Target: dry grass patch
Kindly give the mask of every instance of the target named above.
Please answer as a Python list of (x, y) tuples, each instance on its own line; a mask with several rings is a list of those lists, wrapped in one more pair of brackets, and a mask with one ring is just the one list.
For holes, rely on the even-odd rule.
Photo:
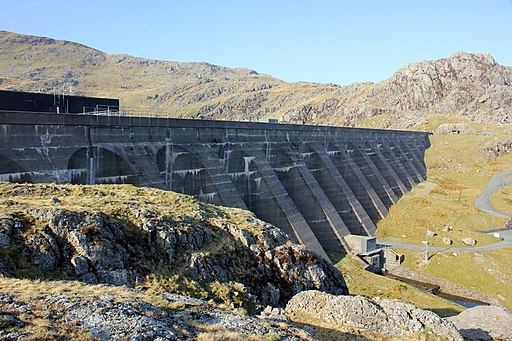
[[(474, 135), (435, 135), (430, 138), (432, 145), (426, 152), (426, 161), (430, 182), (438, 185), (420, 198), (416, 193), (423, 192), (422, 188), (416, 189), (402, 197), (390, 210), (390, 214), (378, 224), (377, 237), (385, 239), (401, 240), (419, 244), (427, 229), (439, 232), (447, 225), (452, 226), (455, 232), (450, 238), (454, 240), (454, 246), (461, 246), (459, 239), (466, 237), (471, 237), (477, 239), (480, 245), (494, 243), (495, 239), (477, 233), (476, 231), (500, 227), (505, 223), (506, 219), (493, 216), (478, 209), (474, 206), (474, 202), (481, 193), (494, 173), (506, 170), (512, 162), (512, 157), (507, 155), (490, 163), (486, 161), (481, 151), (482, 143), (494, 137)], [(439, 246), (443, 245), (434, 240), (434, 245)]]
[(512, 215), (512, 185), (502, 187), (502, 188), (495, 192), (491, 199), (491, 205), (501, 212)]
[(454, 315), (464, 310), (462, 307), (437, 296), (425, 293), (414, 287), (399, 281), (365, 271), (361, 266), (361, 264), (348, 255), (335, 265), (341, 270), (344, 276), (351, 294), (364, 296), (370, 299), (377, 296), (388, 299), (399, 300), (403, 302), (412, 304), (420, 308), (433, 311), (442, 316), (449, 316)]
[(512, 309), (512, 274), (510, 270), (510, 265), (512, 261), (512, 248), (500, 250), (486, 253), (470, 253), (442, 252), (432, 253), (429, 264), (424, 262), (424, 253), (420, 251), (416, 251), (399, 249), (398, 252), (405, 254), (405, 259), (404, 266), (423, 273), (445, 279), (452, 282), (474, 290), (480, 291), (494, 297), (499, 300), (510, 309)]

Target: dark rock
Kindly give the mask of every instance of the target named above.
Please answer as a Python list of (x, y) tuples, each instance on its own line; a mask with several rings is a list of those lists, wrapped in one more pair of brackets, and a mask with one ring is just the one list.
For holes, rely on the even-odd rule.
[(9, 247), (11, 242), (11, 237), (13, 229), (15, 225), (15, 224), (14, 220), (7, 218), (0, 218), (0, 247), (5, 248)]
[(84, 282), (84, 283), (93, 285), (94, 284), (98, 284), (98, 280), (95, 274), (89, 272), (80, 277), (80, 281)]
[(123, 269), (116, 269), (118, 270), (107, 271), (101, 270), (97, 272), (97, 276), (99, 283), (102, 283), (119, 286), (122, 285), (130, 286), (131, 284), (130, 271)]
[(75, 257), (71, 259), (71, 263), (73, 266), (76, 275), (79, 276), (83, 275), (89, 271), (89, 268), (88, 263), (86, 258), (79, 256), (80, 257)]

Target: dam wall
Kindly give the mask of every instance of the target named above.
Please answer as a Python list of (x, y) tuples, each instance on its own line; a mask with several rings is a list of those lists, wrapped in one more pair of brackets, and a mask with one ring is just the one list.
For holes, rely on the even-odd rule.
[(376, 229), (376, 223), (388, 214), (388, 209), (404, 194), (427, 177), (424, 154), (429, 145), (428, 133), (405, 131), (225, 121), (191, 120), (151, 117), (84, 115), (72, 115), (49, 113), (0, 112), (0, 181), (41, 183), (46, 182), (81, 184), (103, 184), (124, 183), (170, 190), (194, 196), (202, 201), (214, 204), (252, 210), (259, 218), (279, 227), (313, 251), (325, 257), (328, 251), (351, 250), (344, 237), (351, 234), (374, 236)]

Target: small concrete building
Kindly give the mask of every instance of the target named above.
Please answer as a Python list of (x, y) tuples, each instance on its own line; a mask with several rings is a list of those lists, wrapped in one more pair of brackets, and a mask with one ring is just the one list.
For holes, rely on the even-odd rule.
[(372, 253), (377, 250), (377, 245), (375, 237), (356, 235), (349, 235), (345, 237), (345, 239), (351, 248), (354, 253), (361, 254), (365, 254)]
[(383, 268), (383, 263), (384, 261), (382, 253), (382, 249), (377, 248), (376, 238), (375, 237), (355, 235), (349, 235), (345, 237), (345, 239), (349, 245), (353, 253), (354, 253), (362, 259), (374, 270), (378, 272)]
[(404, 261), (404, 256), (389, 248), (382, 248), (377, 243), (375, 237), (355, 235), (350, 235), (345, 237), (345, 239), (351, 248), (353, 253), (357, 254), (362, 259), (374, 270), (379, 272), (384, 269), (388, 270), (400, 265)]
[(388, 248), (383, 248), (383, 253), (384, 259), (383, 266), (385, 270), (390, 270), (394, 268), (399, 266), (404, 260), (404, 255), (398, 253), (392, 249)]

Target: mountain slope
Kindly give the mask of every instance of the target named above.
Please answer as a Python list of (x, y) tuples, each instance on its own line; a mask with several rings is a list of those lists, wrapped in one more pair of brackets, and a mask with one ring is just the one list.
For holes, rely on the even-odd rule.
[(0, 88), (48, 92), (54, 91), (93, 96), (118, 97), (124, 107), (141, 108), (149, 113), (162, 112), (177, 117), (240, 120), (257, 120), (264, 117), (274, 117), (290, 123), (307, 123), (388, 128), (419, 128), (435, 116), (447, 114), (480, 122), (508, 124), (512, 122), (512, 67), (501, 66), (489, 55), (458, 53), (449, 58), (432, 61), (425, 61), (404, 66), (388, 79), (378, 83), (356, 83), (349, 86), (309, 83), (288, 83), (248, 69), (234, 69), (203, 63), (191, 63), (159, 61), (123, 55), (110, 55), (75, 43), (0, 31)]

